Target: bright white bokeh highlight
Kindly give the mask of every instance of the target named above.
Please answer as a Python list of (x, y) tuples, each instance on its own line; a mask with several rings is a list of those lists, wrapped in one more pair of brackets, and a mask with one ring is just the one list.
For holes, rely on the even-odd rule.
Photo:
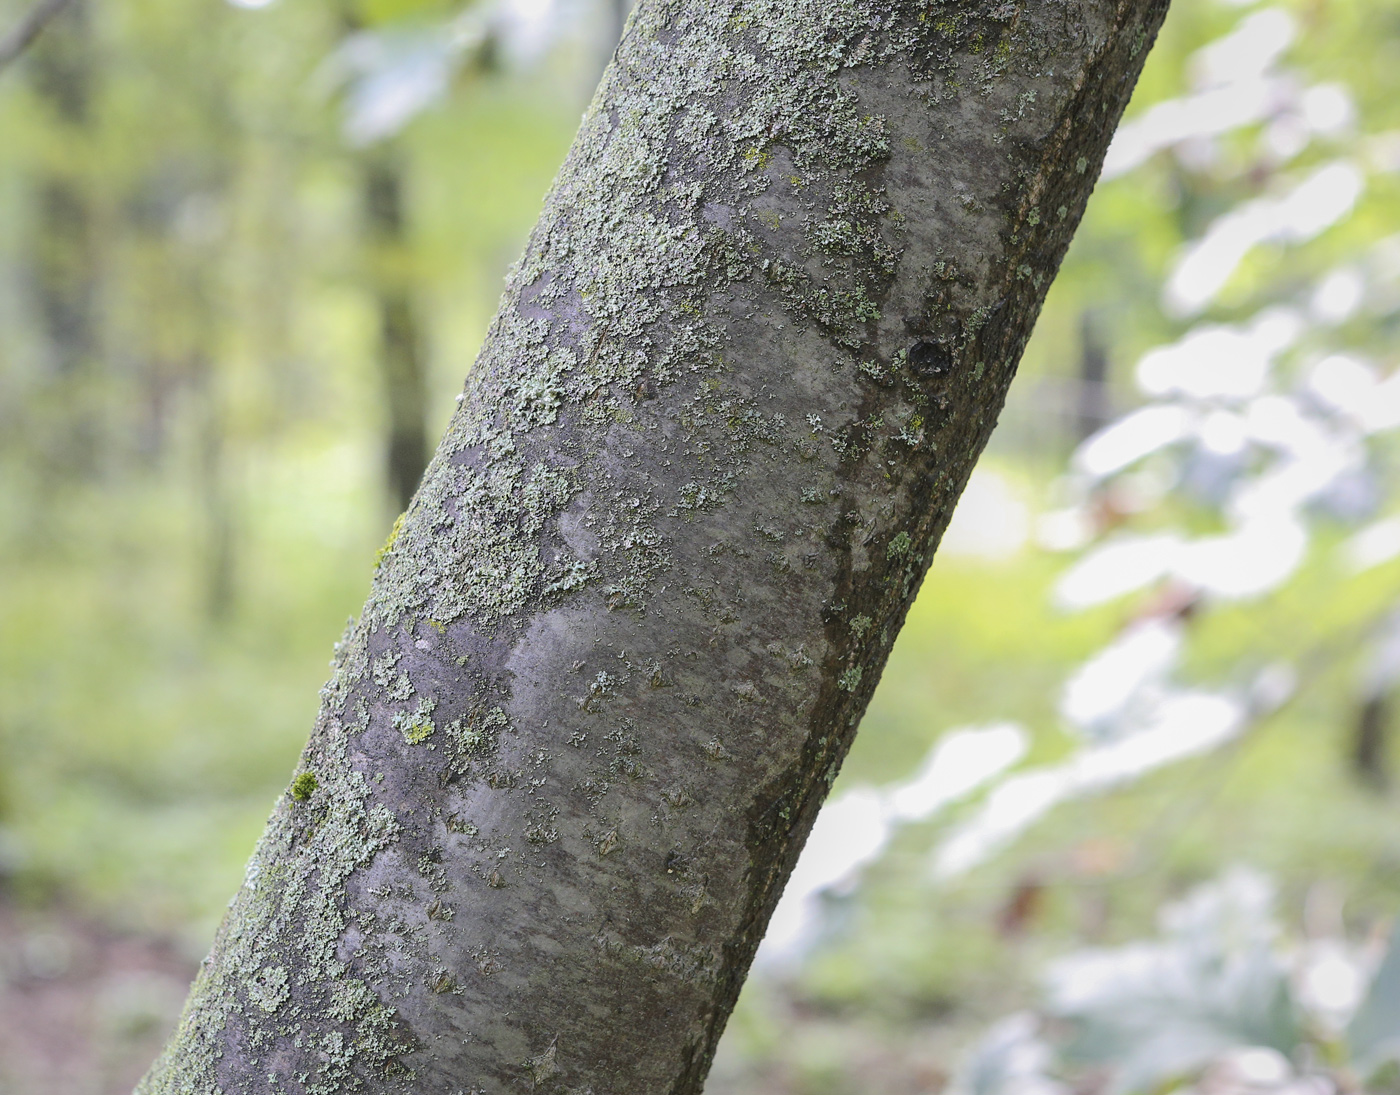
[(1130, 735), (1110, 743), (1081, 749), (1062, 763), (1021, 772), (1000, 783), (968, 821), (960, 825), (934, 850), (932, 869), (936, 880), (948, 881), (984, 863), (1058, 805), (1073, 798), (1109, 790), (1169, 764), (1212, 751), (1238, 735), (1246, 724), (1247, 706), (1235, 697), (1207, 692), (1182, 690), (1164, 692), (1149, 722)]
[(1015, 556), (1026, 544), (1029, 537), (1031, 521), (1030, 509), (1006, 477), (990, 469), (978, 467), (974, 470), (953, 514), (938, 550), (940, 556), (960, 556), (1002, 560)]
[(1239, 205), (1213, 222), (1202, 238), (1186, 246), (1168, 278), (1162, 299), (1168, 313), (1183, 316), (1195, 315), (1213, 301), (1251, 250), (1266, 242), (1300, 244), (1314, 238), (1349, 214), (1364, 189), (1364, 176), (1356, 166), (1346, 161), (1334, 161), (1315, 170), (1291, 190), (1277, 197), (1261, 197)]

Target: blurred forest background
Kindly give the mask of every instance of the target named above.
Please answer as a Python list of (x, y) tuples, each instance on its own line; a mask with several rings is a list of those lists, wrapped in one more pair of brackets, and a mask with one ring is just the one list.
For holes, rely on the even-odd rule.
[[(1385, 944), (1400, 905), (1400, 845), (1392, 742), (1400, 663), (1400, 3), (1395, 0), (1176, 0), (995, 434), (915, 607), (720, 1050), (711, 1095), (836, 1095), (1397, 1089), (1400, 963)], [(331, 645), (364, 599), (375, 555), (447, 418), (514, 260), (623, 23), (619, 0), (73, 0), (0, 79), (0, 1095), (126, 1092), (157, 1050), (311, 724)], [(29, 9), (0, 0), (0, 38)]]

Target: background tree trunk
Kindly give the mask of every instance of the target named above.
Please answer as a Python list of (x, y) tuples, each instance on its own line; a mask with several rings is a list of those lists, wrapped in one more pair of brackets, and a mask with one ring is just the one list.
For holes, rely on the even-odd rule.
[(1363, 785), (1374, 791), (1383, 792), (1388, 788), (1389, 781), (1387, 749), (1390, 723), (1392, 718), (1390, 693), (1378, 692), (1367, 697), (1359, 707), (1352, 739), (1351, 760), (1352, 772)]
[(415, 306), (413, 260), (404, 196), (406, 182), (402, 150), (392, 141), (358, 153), (356, 165), (361, 174), (372, 283), (379, 328), (378, 358), (387, 413), (386, 476), (396, 512), (406, 510), (419, 483), (428, 460), (427, 417), (427, 377), (422, 334)]
[(970, 3), (804, 0), (641, 0), (506, 293), (453, 422), (379, 564), (366, 610), (341, 641), (313, 736), (196, 982), (182, 1025), (141, 1092), (696, 1092), (779, 891), (841, 760), (964, 482), (985, 440), (1166, 4), (1161, 0)]
[(36, 45), (30, 58), (33, 86), (47, 110), (52, 130), (43, 172), (36, 181), (29, 281), (47, 345), (52, 434), (46, 439), (50, 465), (58, 472), (89, 476), (97, 470), (100, 416), (94, 405), (93, 384), (98, 345), (98, 239), (91, 178), (93, 144), (91, 128), (96, 82), (96, 51), (88, 0), (73, 0), (54, 17), (47, 33)]
[(71, 0), (39, 0), (0, 41), (0, 70), (12, 63), (30, 47), (48, 25), (68, 4)]
[(1081, 442), (1113, 420), (1109, 405), (1107, 349), (1099, 329), (1100, 322), (1090, 309), (1082, 313), (1080, 325), (1081, 343), (1075, 411), (1076, 421), (1075, 440)]

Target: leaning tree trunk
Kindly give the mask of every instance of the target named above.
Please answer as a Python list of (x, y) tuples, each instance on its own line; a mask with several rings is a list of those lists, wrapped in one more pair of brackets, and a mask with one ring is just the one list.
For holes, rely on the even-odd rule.
[(368, 605), (338, 647), (314, 734), (200, 973), (175, 1039), (140, 1088), (143, 1093), (696, 1093), (776, 898), (843, 756), (962, 486), (994, 423), (1016, 363), (1163, 12), (1166, 0), (641, 0), (517, 268), (446, 436), (379, 563)]

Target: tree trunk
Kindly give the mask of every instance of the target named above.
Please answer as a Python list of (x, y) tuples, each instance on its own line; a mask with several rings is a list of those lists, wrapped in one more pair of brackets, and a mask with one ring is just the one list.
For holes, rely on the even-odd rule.
[(94, 90), (95, 44), (87, 0), (74, 0), (55, 16), (47, 34), (36, 46), (30, 59), (33, 84), (51, 122), (50, 140), (35, 190), (30, 286), (48, 348), (48, 406), (53, 408), (55, 430), (45, 441), (51, 465), (59, 471), (90, 475), (97, 469), (99, 416), (91, 388), (98, 349), (97, 294), (97, 230), (89, 173)]
[(413, 263), (403, 191), (405, 186), (402, 152), (392, 143), (359, 153), (357, 165), (361, 172), (374, 297), (379, 323), (379, 361), (388, 418), (386, 468), (388, 484), (398, 512), (407, 509), (428, 461), (427, 418), (427, 380), (420, 327), (413, 297)]
[(1108, 424), (1112, 419), (1108, 397), (1108, 356), (1099, 327), (1099, 323), (1092, 310), (1085, 310), (1081, 317), (1081, 350), (1076, 398), (1076, 441), (1081, 442)]
[(1353, 774), (1366, 787), (1377, 792), (1384, 792), (1389, 786), (1388, 749), (1389, 728), (1392, 716), (1390, 693), (1378, 690), (1364, 700), (1357, 713), (1352, 743), (1351, 766)]
[(779, 891), (837, 769), (961, 489), (994, 424), (1010, 378), (1165, 8), (1165, 0), (950, 2), (903, 0), (642, 0), (518, 265), (446, 436), (379, 563), (366, 610), (341, 641), (310, 744), (252, 860), (170, 1046), (139, 1089), (145, 1093), (517, 1092), (696, 1093)]

